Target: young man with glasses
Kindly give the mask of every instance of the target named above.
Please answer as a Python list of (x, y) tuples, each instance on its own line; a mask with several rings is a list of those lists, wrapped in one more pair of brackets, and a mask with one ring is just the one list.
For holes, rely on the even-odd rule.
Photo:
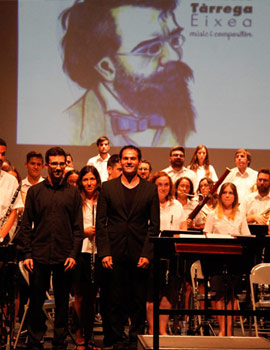
[(44, 181), (29, 188), (26, 199), (24, 214), (19, 234), (25, 266), (29, 272), (30, 282), (30, 304), (28, 314), (28, 350), (42, 350), (42, 340), (46, 329), (42, 306), (45, 299), (45, 293), (49, 284), (51, 273), (53, 273), (53, 285), (56, 307), (53, 344), (53, 350), (66, 350), (65, 340), (67, 333), (68, 311), (68, 304), (71, 280), (71, 272), (76, 264), (76, 259), (81, 250), (83, 235), (83, 229), (81, 197), (77, 188), (66, 183), (63, 177), (64, 170), (66, 166), (66, 155), (63, 149), (58, 147), (53, 147), (46, 152), (45, 160), (48, 176)]
[(184, 167), (185, 157), (185, 149), (181, 146), (174, 146), (170, 151), (169, 162), (170, 160), (170, 166), (162, 170), (165, 172), (170, 176), (174, 184), (179, 178), (184, 177), (188, 177), (192, 182), (195, 190), (197, 187), (197, 181), (196, 176), (194, 172)]
[(195, 130), (194, 121), (195, 115), (188, 87), (189, 82), (193, 77), (192, 70), (182, 60), (182, 46), (184, 42), (183, 29), (178, 23), (174, 12), (177, 6), (177, 0), (158, 1), (146, 0), (121, 0), (111, 1), (103, 0), (93, 1), (86, 0), (76, 3), (62, 14), (62, 22), (65, 32), (62, 43), (64, 55), (64, 69), (70, 78), (87, 91), (82, 97), (65, 111), (69, 126), (67, 143), (88, 145), (94, 142), (97, 134), (107, 134), (112, 146), (122, 146), (129, 143), (146, 147), (152, 146), (167, 147), (177, 143), (184, 144), (188, 135)]

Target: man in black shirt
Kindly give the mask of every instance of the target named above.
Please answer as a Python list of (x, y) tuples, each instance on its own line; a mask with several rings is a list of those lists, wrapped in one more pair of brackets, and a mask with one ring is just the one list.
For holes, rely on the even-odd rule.
[(68, 305), (71, 277), (71, 270), (76, 266), (76, 259), (81, 249), (83, 234), (83, 227), (81, 199), (78, 189), (66, 183), (63, 179), (63, 174), (66, 164), (66, 154), (62, 148), (55, 147), (48, 150), (45, 157), (48, 176), (44, 181), (31, 187), (27, 194), (23, 219), (19, 235), (19, 239), (22, 244), (22, 249), (24, 260), (24, 265), (30, 273), (30, 305), (28, 315), (28, 350), (37, 350), (42, 348), (41, 342), (46, 330), (44, 316), (42, 310), (46, 289), (48, 289), (51, 273), (53, 277), (53, 286), (56, 306), (53, 349), (58, 350), (66, 350), (65, 340), (67, 333)]
[(152, 245), (149, 241), (150, 235), (157, 235), (159, 231), (159, 202), (156, 185), (142, 179), (136, 174), (141, 158), (141, 151), (136, 146), (125, 146), (120, 152), (120, 162), (124, 173), (119, 177), (104, 183), (99, 198), (97, 212), (97, 222), (96, 233), (98, 254), (101, 259), (103, 267), (108, 271), (109, 279), (108, 283), (110, 300), (109, 317), (112, 334), (112, 340), (115, 349), (123, 349), (125, 345), (122, 338), (128, 311), (131, 321), (129, 336), (129, 348), (136, 349), (136, 336), (144, 332), (146, 300), (146, 286), (147, 272), (152, 255)]

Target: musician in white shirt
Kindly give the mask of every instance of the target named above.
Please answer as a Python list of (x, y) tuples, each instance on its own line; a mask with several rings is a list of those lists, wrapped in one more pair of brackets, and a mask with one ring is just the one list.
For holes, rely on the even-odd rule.
[[(173, 184), (171, 179), (168, 174), (162, 171), (160, 171), (153, 175), (150, 181), (157, 185), (158, 193), (160, 204), (160, 230), (186, 230), (187, 228), (184, 213), (182, 206), (173, 196)], [(160, 308), (164, 308), (171, 309), (176, 299), (175, 286), (175, 275), (173, 271), (173, 264), (170, 264), (170, 259), (167, 262), (167, 269), (169, 276), (168, 280), (165, 286), (162, 283), (160, 299)], [(147, 302), (147, 309), (148, 333), (153, 335), (153, 290), (152, 281), (150, 277), (151, 283), (149, 283)], [(169, 315), (160, 315), (160, 327), (159, 331), (161, 335), (167, 335), (167, 326), (169, 318)]]
[(249, 195), (244, 202), (242, 208), (247, 217), (247, 222), (251, 224), (269, 225), (270, 207), (270, 169), (261, 169), (258, 173), (257, 179), (256, 183), (257, 191)]
[(175, 184), (176, 181), (181, 177), (188, 177), (192, 181), (194, 189), (195, 188), (197, 188), (197, 180), (196, 176), (194, 172), (184, 167), (185, 157), (185, 149), (181, 146), (176, 146), (172, 148), (171, 147), (169, 159), (170, 163), (170, 166), (162, 170), (165, 172), (171, 177), (173, 183)]
[(209, 159), (209, 155), (207, 147), (203, 145), (202, 145), (197, 146), (197, 147), (187, 168), (193, 171), (196, 175), (197, 179), (197, 183), (199, 183), (201, 179), (205, 177), (209, 178), (215, 182), (219, 179), (218, 178), (215, 170), (213, 166), (210, 164)]
[[(2, 139), (0, 139), (0, 243), (2, 243), (6, 236), (9, 234), (9, 238), (12, 238), (17, 224), (17, 209), (20, 209), (24, 207), (22, 201), (20, 192), (17, 193), (18, 183), (15, 177), (2, 170), (2, 166), (4, 159), (5, 161), (7, 147), (6, 142)], [(14, 198), (14, 205), (11, 204)], [(10, 207), (10, 212), (7, 211)]]
[(107, 163), (110, 157), (109, 151), (110, 149), (110, 144), (109, 140), (106, 136), (102, 136), (97, 139), (96, 143), (99, 154), (98, 155), (93, 157), (88, 160), (87, 165), (93, 165), (98, 171), (102, 182), (107, 181), (108, 179)]
[(74, 273), (73, 287), (75, 296), (74, 307), (79, 321), (75, 332), (77, 347), (78, 350), (83, 350), (88, 349), (95, 350), (97, 349), (92, 342), (93, 323), (95, 314), (95, 302), (97, 290), (96, 275), (96, 255), (97, 251), (95, 241), (96, 230), (95, 226), (96, 220), (96, 209), (99, 192), (101, 188), (101, 180), (97, 169), (93, 166), (88, 165), (82, 168), (79, 174), (78, 183), (82, 198), (84, 233), (85, 237), (83, 241), (81, 253), (78, 260), (78, 264)]
[(44, 179), (41, 175), (41, 173), (44, 167), (44, 160), (42, 155), (40, 152), (32, 151), (28, 153), (27, 152), (25, 166), (27, 170), (27, 174), (26, 178), (22, 180), (22, 185), (21, 189), (22, 197), (23, 201), (25, 202), (27, 192), (30, 187), (44, 180)]
[[(214, 210), (208, 214), (204, 230), (207, 233), (214, 233), (236, 235), (250, 235), (250, 233), (245, 216), (238, 208), (238, 196), (236, 187), (234, 184), (226, 182), (222, 186), (219, 193), (218, 205), (215, 210)], [(236, 308), (236, 300), (234, 295), (237, 293), (237, 290), (240, 286), (241, 277), (239, 275), (237, 270), (239, 263), (232, 258), (227, 259), (220, 256), (212, 258), (210, 256), (207, 263), (212, 266), (202, 266), (208, 268), (208, 276), (211, 269), (211, 287), (216, 293), (216, 305), (217, 309), (224, 309), (225, 305), (225, 296), (227, 300), (227, 309)], [(219, 336), (225, 336), (225, 317), (218, 315), (219, 331)], [(232, 336), (232, 318), (230, 315), (227, 319), (227, 335)], [(225, 270), (224, 265), (226, 265), (227, 274), (224, 275), (221, 271)]]
[(247, 150), (243, 149), (238, 149), (235, 154), (235, 163), (236, 167), (232, 169), (226, 179), (226, 182), (231, 182), (235, 184), (237, 188), (239, 202), (242, 206), (242, 203), (245, 199), (247, 195), (249, 195), (252, 191), (253, 186), (256, 184), (257, 175), (257, 171), (253, 170), (250, 166), (251, 160), (251, 154)]

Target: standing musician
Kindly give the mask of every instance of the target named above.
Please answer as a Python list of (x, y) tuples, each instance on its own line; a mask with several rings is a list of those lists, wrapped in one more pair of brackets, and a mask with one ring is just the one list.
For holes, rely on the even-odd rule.
[[(23, 205), (20, 192), (20, 187), (18, 187), (18, 183), (15, 177), (2, 170), (2, 165), (6, 156), (7, 145), (5, 141), (0, 138), (0, 245), (5, 245), (11, 238), (12, 240), (17, 224), (17, 210), (22, 209)], [(18, 293), (16, 293), (15, 304), (15, 311), (13, 308), (14, 304), (7, 305), (6, 300), (2, 299), (2, 293), (8, 292), (8, 294), (14, 295), (14, 283), (13, 276), (7, 276), (11, 279), (6, 280), (5, 275), (10, 273), (10, 270), (6, 270), (2, 256), (0, 254), (0, 315), (0, 335), (4, 340), (6, 333), (6, 323), (1, 323), (1, 318), (6, 320), (10, 317), (13, 320), (14, 311), (16, 316), (19, 308), (19, 302)], [(12, 320), (10, 326), (14, 325)], [(8, 306), (11, 306), (11, 310)], [(15, 256), (14, 261), (15, 263)]]
[(81, 197), (78, 189), (70, 185), (64, 180), (63, 175), (66, 164), (66, 153), (61, 147), (52, 147), (46, 153), (45, 158), (48, 177), (43, 181), (29, 188), (27, 194), (23, 218), (18, 238), (21, 243), (24, 260), (23, 264), (30, 274), (30, 302), (27, 325), (28, 333), (28, 350), (42, 350), (42, 341), (46, 328), (42, 309), (52, 272), (52, 277), (56, 308), (55, 313), (53, 350), (66, 350), (65, 338), (67, 334), (68, 318), (68, 305), (71, 282), (71, 270), (75, 267), (77, 258), (81, 250), (83, 235), (83, 226)]
[(91, 349), (92, 350), (97, 349), (92, 340), (93, 325), (95, 313), (95, 304), (97, 289), (97, 285), (95, 276), (96, 250), (95, 238), (96, 232), (95, 226), (96, 218), (96, 211), (97, 201), (101, 187), (101, 179), (98, 171), (93, 165), (87, 165), (82, 168), (79, 174), (78, 182), (78, 186), (81, 193), (83, 211), (84, 237), (81, 253), (78, 260), (78, 264), (74, 272), (73, 286), (75, 297), (74, 307), (78, 318), (78, 325), (76, 328), (76, 336), (77, 350)]
[[(2, 170), (2, 165), (4, 161), (6, 156), (7, 146), (6, 142), (0, 138), (0, 243), (2, 243), (6, 237), (7, 242), (12, 237), (16, 228), (17, 216), (17, 209), (23, 208), (23, 205), (20, 192), (17, 192), (18, 187), (18, 183), (15, 177)], [(15, 201), (12, 205), (12, 198)], [(16, 198), (13, 196), (17, 196)]]

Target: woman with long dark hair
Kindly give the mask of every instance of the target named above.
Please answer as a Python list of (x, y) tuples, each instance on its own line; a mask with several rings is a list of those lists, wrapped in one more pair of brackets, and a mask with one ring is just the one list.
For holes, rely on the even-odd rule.
[(199, 145), (195, 150), (191, 160), (188, 166), (190, 170), (194, 171), (197, 177), (197, 184), (203, 177), (207, 177), (210, 178), (215, 182), (218, 180), (216, 172), (214, 168), (210, 163), (209, 159), (209, 155), (207, 147), (204, 145)]
[(95, 313), (95, 304), (97, 289), (96, 278), (95, 274), (96, 270), (96, 250), (95, 237), (96, 231), (95, 227), (96, 221), (96, 207), (99, 194), (101, 187), (101, 182), (99, 173), (94, 166), (85, 166), (80, 170), (78, 181), (78, 186), (81, 193), (83, 208), (84, 238), (81, 252), (76, 269), (74, 272), (74, 279), (73, 286), (75, 297), (74, 307), (77, 315), (78, 321), (76, 328), (76, 341), (78, 350), (86, 350), (84, 349), (96, 350), (92, 337), (93, 329), (93, 324)]

